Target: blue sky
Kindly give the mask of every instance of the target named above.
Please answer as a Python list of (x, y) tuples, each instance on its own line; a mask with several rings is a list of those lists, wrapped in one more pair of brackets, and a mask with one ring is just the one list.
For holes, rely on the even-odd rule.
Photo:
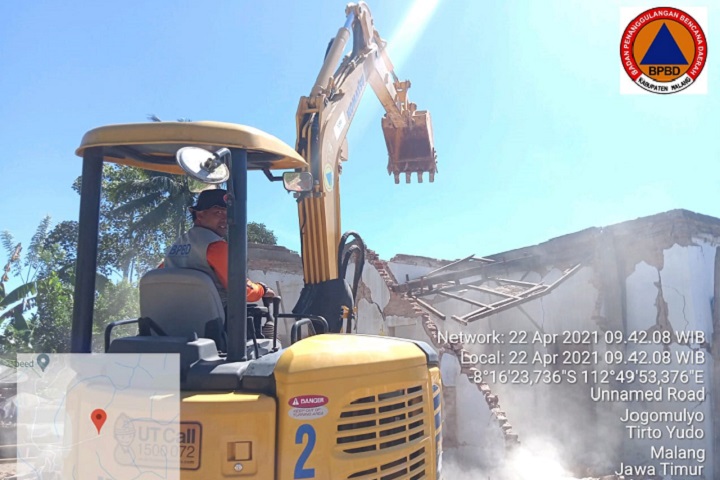
[[(400, 79), (411, 79), (410, 99), (432, 114), (439, 170), (434, 183), (396, 185), (386, 171), (387, 154), (380, 126), (382, 108), (368, 87), (348, 136), (350, 160), (344, 164), (341, 180), (343, 229), (359, 231), (370, 248), (389, 260), (396, 252), (452, 259), (474, 254), (486, 255), (533, 244), (593, 226), (603, 226), (680, 207), (720, 218), (718, 191), (718, 73), (713, 52), (714, 29), (705, 28), (710, 44), (707, 95), (619, 95), (620, 6), (656, 7), (648, 2), (511, 1), (501, 2), (396, 0), (369, 2), (379, 33), (389, 41), (389, 51)], [(103, 2), (14, 1), (0, 2), (0, 144), (3, 150), (0, 166), (4, 202), (0, 225), (26, 244), (43, 215), (50, 214), (54, 223), (77, 218), (79, 199), (70, 186), (81, 170), (81, 160), (73, 154), (85, 131), (104, 124), (142, 122), (151, 112), (168, 121), (179, 117), (232, 122), (259, 127), (294, 146), (296, 110), (300, 96), (308, 94), (321, 65), (327, 43), (344, 22), (344, 2), (327, 0), (254, 2), (235, 0), (199, 2), (195, 0)], [(250, 219), (266, 223), (290, 249), (299, 250), (296, 205), (289, 195), (258, 173), (250, 175)], [(708, 4), (709, 26), (715, 25), (719, 8)], [(672, 5), (681, 9), (698, 2), (676, 1)]]

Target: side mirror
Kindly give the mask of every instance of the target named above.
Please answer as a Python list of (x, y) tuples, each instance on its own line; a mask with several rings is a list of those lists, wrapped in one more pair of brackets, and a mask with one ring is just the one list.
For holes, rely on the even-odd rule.
[(185, 147), (178, 150), (176, 154), (176, 160), (179, 166), (192, 178), (207, 184), (218, 184), (226, 182), (229, 178), (230, 174), (227, 164), (226, 159), (230, 157), (230, 151), (226, 148), (222, 148), (214, 153), (198, 147)]
[(312, 190), (313, 186), (313, 175), (309, 172), (284, 172), (282, 176), (284, 188), (290, 192), (308, 192)]

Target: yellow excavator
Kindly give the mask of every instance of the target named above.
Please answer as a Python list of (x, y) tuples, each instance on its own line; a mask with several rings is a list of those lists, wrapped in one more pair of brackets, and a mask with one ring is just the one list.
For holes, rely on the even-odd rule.
[[(245, 295), (229, 295), (226, 311), (220, 302), (213, 282), (203, 273), (185, 269), (156, 269), (140, 280), (141, 318), (115, 322), (105, 331), (105, 352), (113, 354), (178, 354), (180, 359), (180, 417), (182, 449), (174, 453), (181, 480), (233, 478), (274, 479), (440, 479), (442, 460), (442, 388), (437, 353), (422, 341), (348, 334), (354, 317), (354, 293), (343, 274), (352, 255), (360, 255), (354, 286), (356, 290), (363, 243), (357, 234), (353, 245), (345, 245), (349, 235), (340, 236), (339, 176), (347, 132), (366, 85), (370, 84), (387, 112), (381, 123), (389, 152), (388, 172), (396, 176), (429, 173), (431, 182), (437, 169), (429, 115), (407, 100), (408, 82), (399, 82), (366, 4), (348, 4), (346, 21), (332, 41), (310, 95), (301, 99), (297, 115), (298, 140), (295, 149), (269, 134), (247, 126), (215, 122), (166, 122), (103, 126), (86, 133), (77, 152), (83, 159), (77, 267), (72, 334), (72, 353), (91, 353), (102, 171), (104, 162), (175, 174), (186, 174), (209, 184), (226, 184), (228, 193), (229, 292), (245, 292), (247, 257), (247, 171), (261, 170), (270, 181), (282, 181), (286, 190), (293, 192), (298, 203), (305, 286), (292, 313), (273, 313), (271, 308), (247, 304)], [(270, 319), (274, 317), (291, 319), (290, 345), (281, 347)], [(82, 395), (77, 393), (67, 404), (84, 418)], [(137, 336), (117, 335), (120, 324), (137, 324)], [(75, 464), (84, 464), (82, 446), (73, 449)], [(303, 403), (314, 408), (312, 415), (302, 414)], [(343, 55), (350, 37), (353, 41), (350, 54)], [(313, 333), (302, 339), (302, 327)]]

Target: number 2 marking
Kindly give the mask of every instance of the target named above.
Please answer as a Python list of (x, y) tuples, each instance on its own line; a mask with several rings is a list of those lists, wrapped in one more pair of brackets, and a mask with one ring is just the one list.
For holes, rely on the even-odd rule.
[(296, 463), (294, 473), (294, 479), (302, 479), (315, 478), (315, 468), (305, 468), (305, 464), (315, 445), (316, 437), (316, 433), (313, 427), (308, 424), (303, 424), (297, 429), (295, 440), (295, 444), (303, 444), (304, 437), (307, 435), (308, 440)]

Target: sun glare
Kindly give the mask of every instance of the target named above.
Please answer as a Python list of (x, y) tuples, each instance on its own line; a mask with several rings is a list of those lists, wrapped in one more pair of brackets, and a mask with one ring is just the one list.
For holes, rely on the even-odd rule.
[[(440, 0), (415, 0), (408, 10), (401, 22), (389, 37), (386, 32), (379, 31), (381, 37), (387, 41), (387, 51), (390, 59), (400, 80), (409, 80), (402, 67), (412, 52), (440, 3)], [(363, 136), (370, 125), (377, 126), (383, 114), (380, 102), (366, 102), (372, 107), (359, 109), (353, 123), (351, 130), (354, 135)], [(413, 99), (413, 94), (411, 90), (408, 98)], [(374, 96), (372, 92), (367, 91), (366, 95)], [(418, 109), (422, 109), (422, 105), (418, 105)]]
[(416, 0), (411, 6), (402, 22), (388, 39), (388, 49), (392, 61), (396, 68), (400, 68), (412, 51), (417, 41), (422, 34), (440, 2), (440, 0)]

